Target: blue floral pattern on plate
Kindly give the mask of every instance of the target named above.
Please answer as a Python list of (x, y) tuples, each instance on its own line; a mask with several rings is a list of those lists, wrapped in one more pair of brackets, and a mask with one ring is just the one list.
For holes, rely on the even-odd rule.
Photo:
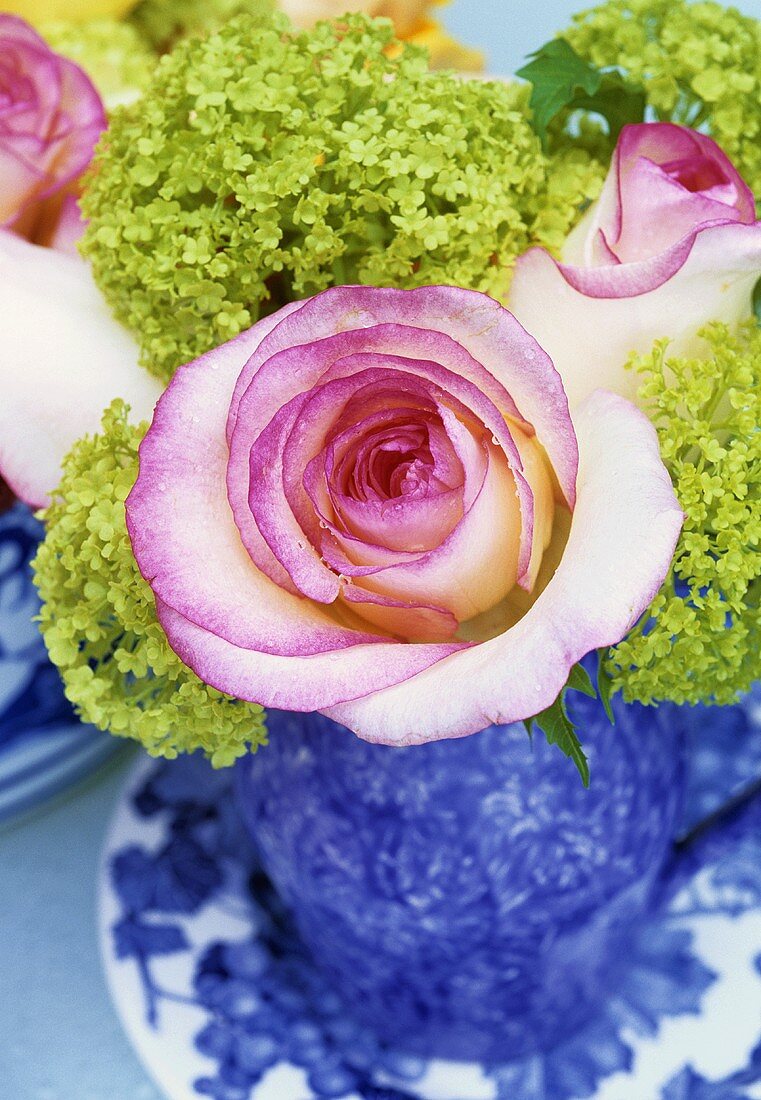
[[(229, 773), (214, 773), (202, 759), (190, 758), (168, 763), (143, 763), (132, 778), (116, 815), (102, 866), (101, 919), (104, 956), (114, 999), (130, 1036), (152, 1074), (171, 1100), (203, 1096), (224, 1100), (554, 1100), (753, 1100), (761, 1094), (761, 803), (740, 804), (719, 831), (696, 837), (679, 884), (656, 916), (641, 928), (624, 985), (583, 1031), (551, 1052), (501, 1066), (424, 1061), (386, 1048), (355, 1023), (312, 964), (257, 860), (232, 799)], [(758, 694), (739, 712), (695, 711), (691, 796), (684, 821), (687, 830), (758, 773)]]

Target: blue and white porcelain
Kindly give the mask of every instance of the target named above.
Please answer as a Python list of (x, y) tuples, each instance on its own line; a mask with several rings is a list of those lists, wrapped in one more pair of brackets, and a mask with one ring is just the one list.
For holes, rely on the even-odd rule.
[(672, 845), (683, 800), (683, 729), (678, 708), (616, 707), (616, 726), (612, 727), (600, 702), (581, 696), (572, 703), (594, 780), (586, 791), (573, 765), (539, 734), (532, 745), (522, 724), (491, 727), (471, 737), (400, 749), (365, 743), (323, 716), (269, 713), (270, 747), (238, 765), (239, 802), (270, 878), (293, 915), (304, 942), (334, 988), (373, 1031), (387, 1043), (417, 1055), (491, 1060), (521, 1058), (570, 1037), (617, 986), (634, 930), (652, 900), (657, 880)]
[[(232, 792), (230, 772), (213, 772), (202, 759), (192, 758), (166, 763), (143, 762), (132, 776), (114, 818), (103, 861), (100, 912), (103, 954), (112, 994), (128, 1032), (150, 1073), (170, 1100), (210, 1097), (224, 1100), (582, 1100), (756, 1100), (761, 1094), (761, 802), (743, 798), (707, 830), (694, 827), (755, 775), (759, 752), (759, 696), (737, 711), (689, 711), (687, 801), (677, 831), (684, 841), (670, 878), (633, 931), (611, 987), (589, 1011), (583, 1026), (545, 1052), (467, 1062), (436, 1060), (396, 1049), (359, 1021), (355, 1003), (347, 1007), (310, 956), (291, 916), (263, 873)], [(386, 873), (400, 877), (406, 865), (403, 859)]]
[(0, 515), (0, 823), (8, 820), (60, 791), (111, 756), (116, 748), (115, 740), (79, 723), (65, 698), (58, 673), (49, 661), (35, 619), (39, 609), (39, 601), (32, 582), (30, 563), (42, 533), (42, 528), (25, 505), (17, 503)]

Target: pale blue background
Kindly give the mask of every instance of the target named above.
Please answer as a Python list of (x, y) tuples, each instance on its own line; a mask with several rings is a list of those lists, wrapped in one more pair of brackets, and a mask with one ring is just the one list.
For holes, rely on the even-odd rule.
[[(2, 934), (0, 938), (0, 1005), (3, 1011), (0, 1038), (0, 1097), (4, 1100), (159, 1100), (123, 1036), (107, 996), (100, 969), (95, 926), (95, 888), (100, 849), (109, 816), (123, 780), (126, 764), (121, 762), (52, 808), (0, 835), (0, 905), (2, 909)], [(525, 55), (567, 23), (571, 13), (585, 5), (583, 0), (561, 0), (512, 3), (495, 0), (455, 0), (445, 14), (449, 26), (462, 39), (487, 51), (490, 71), (507, 75), (516, 69)], [(761, 16), (761, 0), (744, 0), (736, 5), (748, 13)]]

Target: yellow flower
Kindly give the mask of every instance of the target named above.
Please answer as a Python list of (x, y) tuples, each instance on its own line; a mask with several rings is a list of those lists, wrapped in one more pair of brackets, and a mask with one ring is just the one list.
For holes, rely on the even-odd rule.
[(73, 22), (78, 22), (101, 16), (111, 16), (120, 17), (126, 14), (135, 4), (136, 0), (3, 0), (3, 11), (21, 16), (35, 26), (47, 20), (62, 19)]
[(445, 4), (449, 0), (279, 0), (278, 6), (284, 11), (296, 26), (304, 28), (311, 27), (320, 19), (330, 19), (344, 14), (347, 10), (363, 12), (371, 17), (388, 17), (394, 22), (397, 35), (401, 38), (415, 43), (428, 49), (431, 57), (431, 63), (434, 68), (455, 68), (468, 71), (481, 71), (484, 61), (480, 52), (462, 45), (449, 35), (440, 23), (429, 16), (430, 8)]
[(466, 72), (481, 72), (484, 67), (484, 57), (482, 53), (459, 42), (447, 33), (444, 27), (437, 20), (423, 18), (404, 37), (409, 41), (426, 48), (430, 53), (431, 67), (441, 69), (456, 69)]

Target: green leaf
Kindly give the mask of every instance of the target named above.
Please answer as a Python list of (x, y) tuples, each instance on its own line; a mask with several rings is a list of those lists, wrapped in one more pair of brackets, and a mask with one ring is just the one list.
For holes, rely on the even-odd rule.
[(531, 55), (528, 63), (515, 73), (533, 85), (530, 102), (534, 115), (534, 127), (541, 138), (545, 137), (548, 124), (560, 111), (572, 101), (579, 92), (592, 96), (599, 90), (602, 77), (601, 71), (590, 65), (581, 58), (565, 39), (559, 38), (547, 43)]
[(516, 73), (532, 84), (530, 103), (533, 113), (533, 126), (541, 140), (545, 142), (548, 124), (563, 110), (583, 109), (602, 115), (608, 123), (612, 142), (616, 141), (623, 126), (630, 122), (641, 122), (644, 118), (646, 102), (644, 89), (625, 80), (618, 70), (597, 68), (581, 58), (565, 39), (559, 38), (547, 43), (531, 55), (528, 63)]
[(587, 759), (573, 725), (567, 714), (564, 698), (565, 688), (551, 706), (537, 715), (531, 721), (543, 731), (549, 743), (557, 745), (566, 756), (573, 760), (578, 770), (585, 788), (589, 787), (590, 773)]
[(615, 725), (615, 718), (611, 703), (613, 681), (606, 671), (604, 663), (605, 651), (600, 649), (599, 656), (597, 687), (597, 691), (611, 725)]
[(573, 109), (582, 109), (604, 116), (608, 124), (611, 143), (615, 144), (623, 127), (630, 123), (642, 123), (645, 117), (646, 97), (643, 89), (626, 81), (617, 71), (607, 71), (603, 75), (599, 90), (594, 97), (579, 96), (569, 106)]
[(573, 690), (578, 691), (592, 698), (597, 698), (597, 691), (589, 675), (583, 665), (577, 664), (572, 668), (567, 682), (564, 691)]
[(753, 310), (759, 326), (761, 326), (761, 277), (757, 282), (754, 289), (752, 299)]

